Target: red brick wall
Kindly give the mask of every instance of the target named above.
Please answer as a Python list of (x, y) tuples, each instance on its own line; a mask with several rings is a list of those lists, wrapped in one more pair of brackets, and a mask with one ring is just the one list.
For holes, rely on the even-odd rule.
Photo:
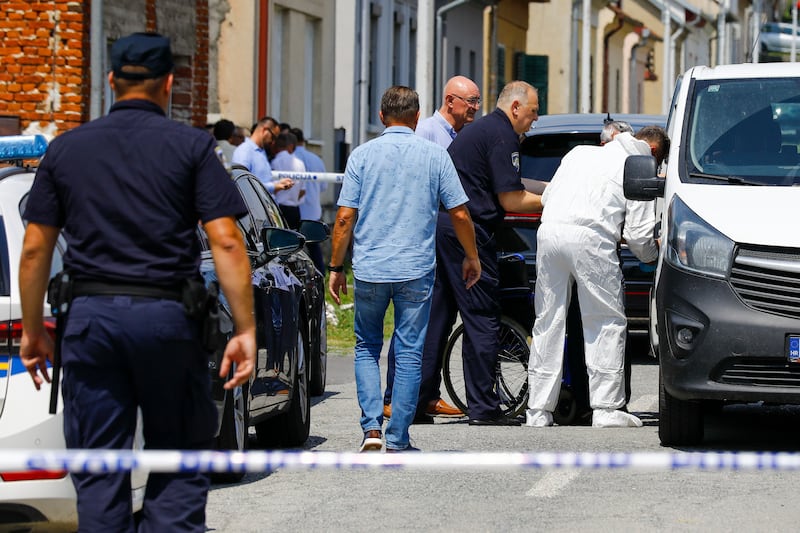
[[(90, 85), (90, 14), (91, 0), (0, 0), (0, 116), (18, 116), (22, 130), (30, 129), (54, 135), (75, 127), (89, 120)], [(209, 17), (207, 0), (195, 0), (196, 24), (194, 31), (196, 46), (192, 57), (176, 57), (175, 88), (173, 95), (173, 118), (197, 126), (205, 125), (208, 106), (208, 60), (209, 56), (208, 29)], [(157, 9), (159, 0), (145, 0), (146, 31), (158, 31)]]
[(198, 126), (205, 125), (207, 120), (208, 100), (208, 79), (209, 47), (208, 39), (209, 31), (209, 19), (208, 0), (195, 0), (196, 25), (195, 30), (195, 39), (196, 45), (195, 54), (192, 64), (194, 68), (192, 74), (192, 124)]
[(20, 0), (3, 0), (0, 4), (0, 115), (19, 116), (22, 130), (34, 122), (42, 129), (53, 123), (59, 131), (72, 128), (86, 120), (84, 103), (88, 94), (87, 84), (88, 74), (88, 40), (84, 38), (87, 32), (88, 13), (85, 0), (58, 0), (42, 1)]

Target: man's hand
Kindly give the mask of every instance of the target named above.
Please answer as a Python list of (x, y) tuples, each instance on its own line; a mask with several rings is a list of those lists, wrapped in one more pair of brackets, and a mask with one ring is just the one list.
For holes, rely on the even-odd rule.
[(275, 191), (285, 190), (289, 189), (294, 186), (294, 181), (289, 178), (281, 178), (275, 182)]
[(477, 258), (470, 259), (465, 257), (462, 264), (462, 276), (466, 283), (466, 289), (470, 289), (480, 279), (482, 268), (479, 259)]
[(224, 384), (224, 389), (231, 389), (248, 381), (253, 372), (256, 350), (255, 329), (238, 333), (233, 336), (226, 346), (220, 368), (219, 374), (222, 379), (226, 379), (232, 363), (236, 364), (234, 373), (231, 379)]
[(343, 294), (347, 294), (346, 276), (344, 272), (330, 272), (329, 277), (329, 292), (331, 296), (337, 304), (341, 304), (339, 293), (340, 289)]
[(47, 363), (48, 359), (52, 363), (54, 348), (54, 342), (44, 329), (31, 333), (23, 329), (20, 350), (20, 357), (23, 364), (32, 378), (35, 387), (38, 391), (44, 382), (50, 383), (51, 381), (47, 368)]

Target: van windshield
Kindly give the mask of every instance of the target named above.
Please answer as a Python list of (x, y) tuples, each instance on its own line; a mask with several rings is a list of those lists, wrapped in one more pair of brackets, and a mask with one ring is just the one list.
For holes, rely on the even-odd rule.
[(694, 84), (692, 109), (685, 135), (685, 144), (687, 148), (686, 171), (682, 179), (695, 182), (721, 184), (800, 185), (800, 78), (762, 79), (699, 80)]

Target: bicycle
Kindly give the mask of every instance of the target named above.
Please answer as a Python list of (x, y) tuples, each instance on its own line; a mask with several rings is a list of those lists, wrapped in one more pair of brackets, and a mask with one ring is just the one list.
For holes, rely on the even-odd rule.
[[(524, 257), (519, 254), (510, 254), (499, 257), (500, 301), (502, 311), (498, 331), (498, 356), (496, 370), (496, 388), (499, 396), (502, 415), (506, 417), (516, 417), (522, 415), (527, 407), (528, 395), (528, 366), (533, 315), (533, 292), (528, 284)], [(579, 312), (576, 306), (569, 311), (578, 322), (572, 326), (577, 335), (574, 353), (570, 353), (569, 344), (565, 341), (564, 371), (559, 399), (553, 414), (555, 423), (562, 425), (585, 423), (585, 414), (588, 409), (588, 387), (585, 376), (586, 372), (582, 348), (583, 343)], [(458, 324), (446, 343), (443, 359), (442, 378), (447, 392), (453, 404), (463, 412), (467, 412), (466, 390), (463, 370), (462, 347), (464, 332), (464, 324)]]

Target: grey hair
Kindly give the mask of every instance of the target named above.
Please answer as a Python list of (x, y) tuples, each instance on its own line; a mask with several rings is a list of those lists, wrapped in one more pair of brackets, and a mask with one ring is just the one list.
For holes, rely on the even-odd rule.
[(497, 103), (497, 107), (503, 109), (508, 109), (515, 100), (527, 104), (528, 102), (528, 92), (531, 91), (535, 94), (538, 94), (538, 90), (527, 82), (516, 80), (506, 84), (498, 97)]
[(613, 121), (606, 123), (600, 135), (600, 143), (609, 143), (617, 133), (625, 133), (625, 132), (633, 134), (634, 131), (630, 124), (624, 121)]

